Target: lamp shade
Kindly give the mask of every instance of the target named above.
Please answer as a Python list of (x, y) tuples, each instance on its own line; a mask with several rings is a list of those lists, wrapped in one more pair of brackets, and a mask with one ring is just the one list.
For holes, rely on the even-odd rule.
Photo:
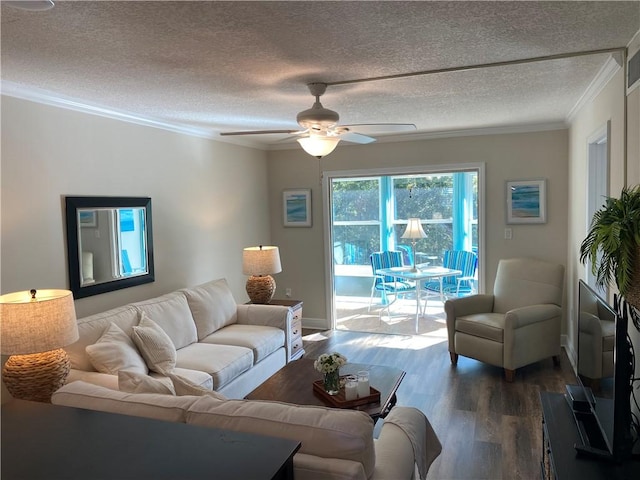
[(426, 238), (427, 236), (423, 229), (419, 218), (409, 218), (408, 223), (406, 229), (401, 238), (409, 239)]
[(44, 352), (61, 348), (75, 342), (79, 338), (72, 292), (67, 290), (33, 290), (13, 293), (0, 296), (1, 351), (2, 355), (23, 355)]
[(260, 246), (256, 247), (248, 247), (243, 250), (243, 273), (246, 275), (252, 275), (257, 276), (274, 274), (282, 271), (278, 246)]
[(297, 140), (305, 152), (318, 158), (321, 158), (333, 152), (340, 140), (339, 138), (335, 137), (313, 135), (308, 137), (298, 138)]

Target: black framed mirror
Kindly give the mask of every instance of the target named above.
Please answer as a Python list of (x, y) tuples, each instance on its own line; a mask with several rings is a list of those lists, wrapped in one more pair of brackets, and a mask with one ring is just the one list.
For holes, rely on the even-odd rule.
[(151, 199), (147, 197), (109, 197), (65, 196), (66, 216), (67, 249), (70, 289), (76, 298), (82, 298), (155, 281), (154, 273)]

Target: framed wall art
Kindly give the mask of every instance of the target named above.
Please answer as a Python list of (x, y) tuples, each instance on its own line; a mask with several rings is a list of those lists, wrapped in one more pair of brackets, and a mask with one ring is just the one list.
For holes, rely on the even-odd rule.
[(283, 223), (285, 227), (311, 227), (312, 223), (311, 212), (311, 189), (292, 189), (283, 191)]
[(546, 223), (546, 180), (540, 180), (507, 181), (506, 189), (507, 203), (507, 224), (529, 224)]
[(81, 227), (97, 227), (97, 210), (79, 210), (78, 213), (78, 220)]

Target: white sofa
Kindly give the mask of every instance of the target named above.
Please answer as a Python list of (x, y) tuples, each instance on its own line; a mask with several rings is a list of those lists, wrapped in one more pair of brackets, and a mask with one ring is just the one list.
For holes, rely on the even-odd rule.
[(61, 405), (158, 419), (297, 440), (303, 445), (294, 458), (295, 480), (396, 480), (424, 478), (429, 466), (441, 451), (441, 446), (425, 415), (415, 408), (395, 407), (386, 419), (378, 438), (374, 442), (374, 423), (368, 415), (359, 411), (261, 401), (240, 400), (283, 366), (288, 358), (292, 316), (289, 308), (283, 306), (237, 305), (224, 278), (77, 320), (81, 339), (67, 348), (72, 368), (66, 385), (53, 394), (52, 403)]
[[(198, 396), (190, 395), (178, 396), (154, 393), (126, 393), (77, 380), (66, 385), (53, 394), (52, 404), (179, 422), (201, 426), (290, 439), (301, 442), (301, 447), (294, 457), (294, 475), (296, 480), (407, 480), (426, 477), (429, 466), (441, 451), (441, 446), (427, 419), (419, 410), (409, 407), (394, 407), (382, 425), (378, 439), (374, 439), (374, 422), (365, 412), (310, 406), (300, 406), (276, 402), (220, 399), (215, 393)], [(211, 459), (215, 464), (215, 451)]]
[[(154, 376), (163, 376), (167, 369), (200, 386), (217, 391), (230, 398), (242, 398), (285, 365), (287, 361), (292, 318), (289, 308), (282, 306), (236, 304), (225, 279), (219, 279), (191, 288), (183, 289), (155, 298), (127, 305), (77, 320), (80, 340), (65, 348), (71, 360), (71, 370), (67, 382), (81, 380), (118, 390), (118, 370), (131, 370)], [(144, 348), (145, 338), (154, 348)], [(149, 328), (142, 329), (143, 322)], [(143, 332), (153, 335), (139, 335)]]

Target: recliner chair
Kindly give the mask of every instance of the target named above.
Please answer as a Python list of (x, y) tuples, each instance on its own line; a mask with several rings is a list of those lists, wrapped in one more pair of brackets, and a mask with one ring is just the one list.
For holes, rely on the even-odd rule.
[(504, 368), (506, 381), (513, 381), (516, 369), (552, 356), (555, 364), (559, 363), (563, 289), (564, 283), (564, 266), (530, 258), (502, 259), (499, 263), (492, 295), (481, 294), (447, 300), (445, 306), (450, 356), (453, 366), (457, 365), (458, 356), (461, 355)]

